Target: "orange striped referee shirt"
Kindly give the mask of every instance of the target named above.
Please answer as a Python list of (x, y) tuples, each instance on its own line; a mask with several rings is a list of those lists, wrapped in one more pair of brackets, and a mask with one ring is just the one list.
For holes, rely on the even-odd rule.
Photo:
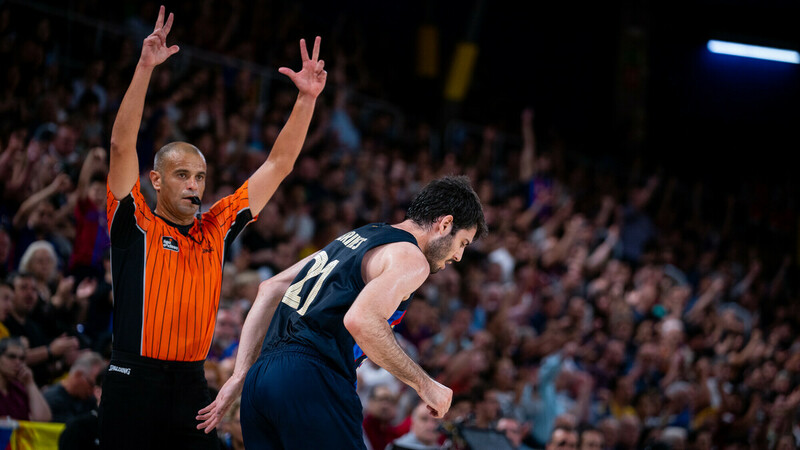
[(247, 224), (255, 220), (249, 209), (248, 186), (247, 181), (232, 194), (218, 201), (193, 224), (184, 226), (172, 223), (153, 213), (146, 203), (138, 179), (130, 194), (118, 201), (107, 188), (107, 206), (108, 224), (111, 241), (111, 264), (114, 305), (113, 324), (113, 350), (168, 361), (197, 361), (205, 359), (209, 351), (214, 331), (221, 289), (222, 269), (228, 249)]

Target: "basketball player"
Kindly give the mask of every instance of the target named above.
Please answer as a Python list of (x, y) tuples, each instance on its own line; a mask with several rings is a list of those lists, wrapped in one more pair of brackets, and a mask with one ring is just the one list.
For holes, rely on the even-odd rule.
[[(410, 297), (429, 275), (460, 259), (466, 246), (485, 234), (487, 229), (480, 201), (465, 177), (447, 177), (432, 181), (414, 199), (403, 222), (396, 224), (370, 224), (347, 233), (330, 243), (323, 249), (263, 283), (245, 323), (233, 376), (225, 383), (214, 402), (198, 412), (199, 427), (209, 431), (215, 427), (233, 400), (241, 393), (241, 416), (245, 445), (249, 448), (267, 449), (290, 448), (364, 448), (361, 429), (363, 409), (356, 391), (356, 368), (367, 356), (414, 389), (435, 417), (442, 417), (449, 409), (453, 391), (434, 380), (402, 350), (395, 338), (391, 327), (401, 320)], [(260, 357), (256, 350), (261, 343)]]

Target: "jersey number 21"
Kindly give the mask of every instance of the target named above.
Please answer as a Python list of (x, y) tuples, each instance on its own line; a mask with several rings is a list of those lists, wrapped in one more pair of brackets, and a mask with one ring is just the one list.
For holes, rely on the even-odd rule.
[[(295, 309), (301, 316), (304, 315), (315, 298), (318, 294), (324, 281), (330, 273), (337, 265), (340, 261), (336, 260), (328, 261), (328, 254), (324, 251), (320, 251), (313, 259), (313, 265), (302, 279), (292, 284), (287, 290), (282, 299), (282, 302)], [(312, 288), (306, 296), (303, 306), (300, 309), (300, 304), (302, 299), (301, 292), (304, 284), (313, 278), (317, 278)]]

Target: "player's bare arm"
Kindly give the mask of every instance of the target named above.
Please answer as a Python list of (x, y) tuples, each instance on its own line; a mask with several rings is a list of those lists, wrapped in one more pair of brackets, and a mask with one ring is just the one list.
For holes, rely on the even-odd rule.
[(407, 299), (426, 280), (431, 268), (421, 251), (411, 243), (395, 243), (374, 249), (365, 256), (363, 269), (366, 285), (348, 311), (344, 318), (344, 324), (358, 345), (370, 359), (416, 390), (422, 400), (426, 402), (434, 416), (442, 417), (449, 409), (452, 398), (452, 391), (434, 380), (415, 362), (407, 355), (397, 342), (392, 330), (388, 323), (388, 319), (403, 300)]
[(305, 40), (300, 39), (300, 47), (302, 62), (302, 68), (300, 72), (295, 72), (291, 69), (286, 67), (280, 67), (279, 72), (289, 77), (298, 89), (298, 96), (290, 116), (275, 142), (267, 160), (250, 178), (248, 187), (250, 208), (253, 215), (257, 215), (274, 193), (281, 182), (291, 171), (304, 143), (316, 103), (317, 98), (324, 88), (328, 74), (324, 69), (324, 61), (319, 59), (321, 37), (317, 36), (315, 40), (311, 56), (309, 55)]
[(153, 70), (157, 66), (179, 51), (178, 45), (167, 46), (167, 38), (173, 23), (174, 16), (171, 12), (165, 21), (165, 9), (162, 4), (153, 33), (144, 40), (141, 55), (137, 65), (130, 85), (123, 98), (112, 129), (108, 181), (109, 188), (116, 199), (121, 199), (127, 196), (133, 187), (139, 175), (139, 170), (136, 149), (136, 142), (141, 120), (145, 97)]
[(287, 269), (261, 283), (256, 297), (243, 325), (233, 373), (220, 390), (213, 402), (198, 412), (197, 419), (202, 422), (196, 427), (208, 433), (218, 425), (235, 399), (241, 394), (245, 377), (249, 369), (258, 357), (260, 346), (263, 341), (275, 311), (280, 302), (283, 295), (299, 272), (315, 255), (310, 255)]

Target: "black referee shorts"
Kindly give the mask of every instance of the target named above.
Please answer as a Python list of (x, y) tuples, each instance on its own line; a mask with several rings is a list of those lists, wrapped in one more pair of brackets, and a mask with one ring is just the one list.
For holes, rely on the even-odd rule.
[(198, 410), (206, 406), (212, 401), (204, 374), (203, 361), (186, 362), (178, 361), (163, 361), (114, 351), (104, 380), (100, 408), (100, 445), (102, 449), (116, 450), (133, 449), (219, 449), (219, 442), (215, 431), (207, 434), (196, 428), (199, 423), (196, 418)]

